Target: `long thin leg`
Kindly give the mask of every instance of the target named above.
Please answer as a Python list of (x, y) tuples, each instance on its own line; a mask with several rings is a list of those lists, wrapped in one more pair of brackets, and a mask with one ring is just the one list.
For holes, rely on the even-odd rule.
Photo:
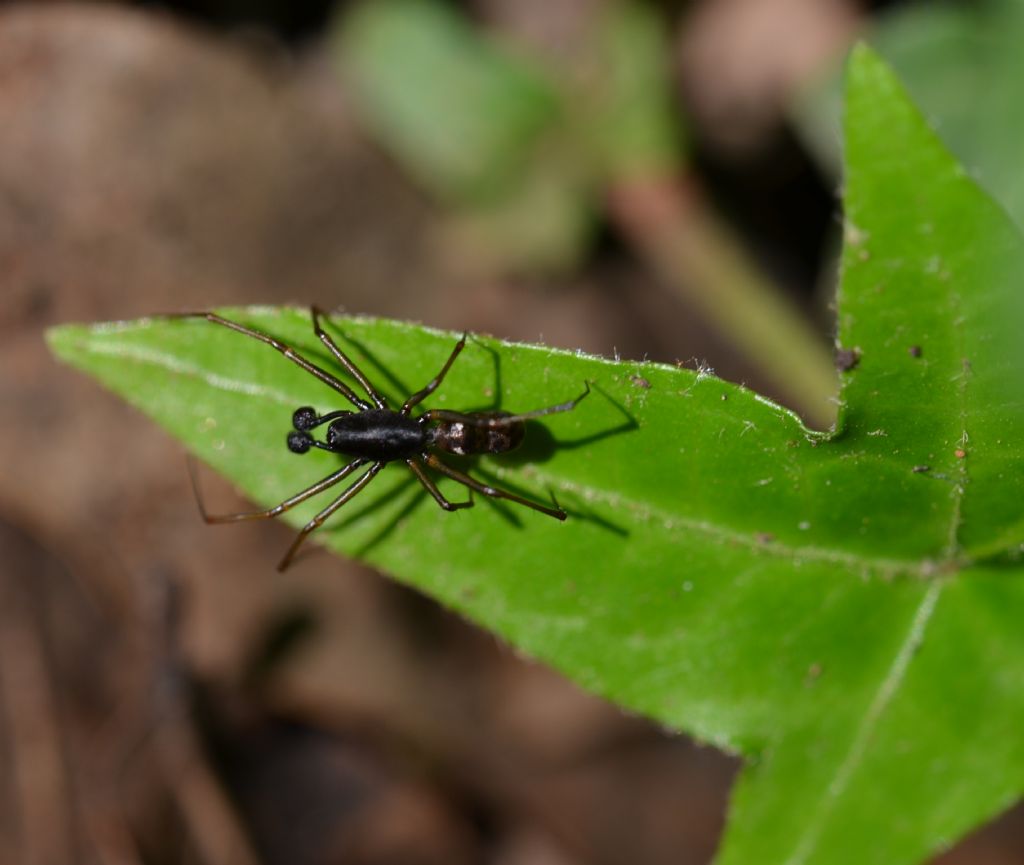
[(379, 471), (384, 467), (385, 463), (376, 461), (366, 473), (359, 478), (339, 496), (304, 526), (277, 567), (278, 571), (284, 571), (293, 559), (299, 548), (311, 532), (318, 528), (337, 510), (351, 499), (370, 483)]
[(203, 318), (212, 323), (218, 324), (267, 344), (322, 382), (340, 393), (361, 410), (371, 409), (371, 405), (356, 395), (354, 391), (346, 384), (318, 366), (309, 361), (288, 345), (262, 332), (231, 321), (211, 312), (170, 314), (168, 318)]
[(423, 486), (443, 510), (450, 511), (471, 507), (474, 503), (471, 497), (468, 501), (454, 503), (445, 498), (431, 478), (426, 473), (417, 459), (413, 458), (406, 461), (409, 467)]
[(428, 410), (418, 417), (422, 422), (439, 421), (460, 422), (470, 426), (486, 428), (499, 428), (512, 424), (522, 422), (552, 414), (572, 411), (590, 392), (589, 381), (583, 393), (575, 399), (556, 405), (519, 414), (500, 415), (496, 416), (480, 413), (465, 413), (446, 410)]
[(324, 331), (320, 324), (320, 319), (324, 313), (314, 305), (311, 309), (311, 317), (314, 333), (348, 372), (355, 378), (364, 389), (378, 408), (387, 408), (386, 402), (356, 365), (337, 345), (329, 334)]
[(355, 460), (304, 490), (285, 500), (276, 506), (265, 510), (216, 515), (207, 514), (200, 490), (194, 461), (190, 457), (187, 461), (193, 490), (202, 519), (208, 524), (218, 524), (249, 520), (273, 518), (302, 502), (319, 494), (339, 482), (366, 462), (362, 460)]
[(555, 518), (564, 521), (567, 517), (566, 512), (560, 508), (551, 508), (529, 500), (507, 491), (484, 484), (468, 475), (449, 466), (432, 454), (425, 456), (426, 462), (431, 468), (476, 491), (489, 497), (510, 500)]
[(408, 415), (412, 408), (436, 390), (440, 385), (456, 359), (466, 344), (467, 334), (464, 334), (456, 344), (449, 357), (439, 373), (425, 387), (408, 398), (400, 410), (401, 414)]

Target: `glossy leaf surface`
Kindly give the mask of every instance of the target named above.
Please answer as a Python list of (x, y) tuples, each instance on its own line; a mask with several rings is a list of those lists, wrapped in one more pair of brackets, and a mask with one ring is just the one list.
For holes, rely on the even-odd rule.
[[(1021, 239), (1007, 218), (949, 156), (878, 58), (860, 49), (851, 63), (847, 113), (847, 234), (840, 305), (840, 342), (847, 351), (840, 430), (831, 437), (810, 433), (788, 412), (751, 392), (701, 373), (656, 365), (614, 362), (541, 348), (474, 338), (428, 407), (526, 410), (566, 400), (593, 381), (595, 392), (574, 411), (535, 425), (522, 455), (483, 459), (470, 470), (542, 500), (550, 489), (571, 515), (566, 523), (486, 500), (453, 515), (440, 512), (402, 465), (392, 466), (318, 534), (323, 543), (419, 587), (600, 694), (747, 757), (719, 858), (722, 863), (912, 863), (947, 844), (1014, 801), (1024, 787), (1024, 583), (1021, 571), (1024, 414), (1018, 278), (1024, 271)], [(139, 406), (260, 503), (273, 504), (339, 466), (333, 454), (289, 454), (283, 442), (294, 407), (344, 408), (338, 396), (261, 343), (199, 320), (63, 327), (52, 334), (54, 350)], [(393, 322), (337, 318), (330, 329), (390, 398), (399, 400), (428, 381), (444, 362), (456, 336)], [(273, 334), (327, 366), (304, 311), (252, 309), (224, 313)], [(290, 515), (299, 526), (316, 508)], [(453, 501), (464, 491), (442, 485)]]
[[(1020, 169), (1020, 143), (1024, 136), (1024, 54), (1019, 50), (1024, 36), (1024, 5), (1016, 0), (984, 0), (974, 3), (941, 0), (937, 2), (896, 4), (875, 15), (868, 36), (873, 47), (893, 66), (917, 104), (967, 171), (1010, 212), (1019, 226), (1024, 225), (1024, 173)], [(839, 141), (834, 133), (841, 103), (838, 70), (819, 91), (808, 93), (797, 108), (797, 121), (810, 146), (829, 168), (838, 168)]]

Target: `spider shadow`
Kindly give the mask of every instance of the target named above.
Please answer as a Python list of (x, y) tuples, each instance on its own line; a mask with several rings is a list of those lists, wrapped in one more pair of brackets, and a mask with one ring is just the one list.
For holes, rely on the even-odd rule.
[[(399, 405), (412, 394), (425, 385), (426, 380), (416, 387), (410, 387), (397, 376), (391, 369), (382, 363), (376, 353), (369, 349), (363, 341), (351, 336), (337, 328), (328, 318), (323, 319), (330, 327), (334, 335), (340, 337), (346, 343), (356, 349), (360, 356), (359, 364), (360, 368), (371, 367), (374, 374), (367, 376), (372, 383), (386, 382), (386, 388), (378, 388), (389, 402), (394, 398), (395, 405)], [(438, 363), (438, 372), (441, 368), (442, 363)]]
[(588, 382), (591, 391), (603, 397), (623, 419), (620, 424), (573, 439), (556, 439), (545, 425), (538, 421), (527, 421), (526, 426), (527, 433), (522, 445), (515, 451), (503, 456), (503, 460), (510, 466), (543, 463), (549, 460), (557, 451), (571, 451), (586, 447), (611, 437), (630, 433), (639, 429), (639, 424), (624, 406), (612, 397), (596, 382)]
[(326, 319), (335, 335), (340, 336), (344, 342), (356, 349), (361, 357), (358, 365), (362, 368), (368, 365), (373, 371), (373, 375), (366, 376), (373, 384), (382, 380), (388, 384), (386, 388), (377, 388), (386, 398), (390, 395), (397, 395), (398, 405), (416, 390), (411, 389), (380, 361), (376, 354), (366, 346), (364, 342), (348, 335), (341, 331)]
[[(393, 517), (383, 522), (380, 528), (352, 552), (353, 557), (360, 558), (376, 547), (390, 535), (404, 519), (408, 517), (426, 496), (426, 492), (416, 481), (415, 477), (407, 471), (408, 476), (384, 492), (380, 493), (368, 500), (359, 498), (355, 499), (356, 507), (349, 506), (340, 510), (339, 515), (331, 520), (320, 530), (324, 537), (340, 534), (392, 504), (395, 500), (401, 498), (413, 485), (417, 487), (407, 501)], [(297, 562), (323, 551), (313, 546), (302, 550), (292, 562)], [(324, 501), (328, 501), (326, 495)]]
[[(557, 506), (562, 508), (570, 518), (587, 522), (621, 537), (628, 537), (630, 533), (627, 529), (595, 513), (590, 509), (584, 509), (578, 504), (574, 507), (566, 505), (558, 500), (551, 493), (551, 500)], [(524, 497), (537, 499), (537, 492), (514, 484), (510, 484), (507, 480), (499, 479), (495, 474), (477, 466), (474, 470), (476, 476), (492, 486), (499, 486)], [(503, 506), (498, 508), (502, 515), (511, 523), (518, 527), (522, 527), (522, 522), (512, 513), (506, 513), (507, 508)], [(492, 500), (496, 506), (500, 503)]]
[[(502, 461), (508, 465), (518, 467), (530, 464), (541, 464), (551, 459), (557, 451), (574, 450), (589, 446), (604, 439), (638, 430), (639, 424), (629, 411), (594, 381), (586, 381), (590, 390), (604, 398), (622, 418), (622, 422), (612, 427), (573, 439), (557, 439), (543, 422), (536, 420), (526, 420), (524, 442), (515, 450), (501, 455)], [(507, 410), (513, 413), (541, 408), (537, 406), (517, 406), (506, 410), (502, 404), (503, 390), (502, 356), (493, 348), (470, 337), (470, 341), (492, 357), (494, 387), (492, 399), (488, 404), (460, 410), (467, 413), (500, 411)], [(465, 465), (475, 467), (476, 458), (456, 458), (469, 461)], [(382, 374), (389, 375), (382, 369)]]
[[(424, 504), (436, 507), (434, 502), (412, 474), (407, 471), (406, 477), (381, 494), (357, 508), (348, 511), (342, 519), (334, 520), (325, 527), (325, 535), (339, 534), (367, 519), (400, 499), (404, 499), (401, 507), (368, 538), (352, 551), (353, 558), (363, 558), (391, 536), (398, 526)], [(511, 512), (505, 503), (494, 500), (488, 500), (505, 520), (518, 528), (522, 528), (522, 521)], [(315, 553), (312, 547), (300, 553), (294, 561), (299, 561)], [(437, 508), (438, 518), (453, 518), (449, 514)], [(397, 468), (402, 464), (395, 463)], [(479, 497), (473, 501), (479, 502)]]
[[(409, 386), (379, 360), (378, 356), (361, 341), (334, 328), (335, 333), (341, 337), (358, 351), (366, 365), (373, 369), (374, 374), (368, 377), (373, 381), (383, 380), (388, 384), (387, 393), (397, 395), (396, 403), (399, 404), (426, 384), (426, 380), (413, 387)], [(492, 378), (494, 382), (493, 394), (489, 404), (459, 410), (470, 412), (501, 410), (502, 380), (501, 355), (491, 347), (476, 340), (470, 333), (467, 342), (474, 347), (482, 350), (491, 356), (493, 368)], [(439, 372), (443, 364), (443, 359), (438, 364), (435, 372)], [(453, 341), (451, 348), (455, 345)]]

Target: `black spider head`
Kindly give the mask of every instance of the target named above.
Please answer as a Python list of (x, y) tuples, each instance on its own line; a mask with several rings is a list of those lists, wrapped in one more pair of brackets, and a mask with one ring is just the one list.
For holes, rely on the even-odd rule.
[(308, 452), (313, 445), (314, 441), (311, 435), (307, 432), (303, 430), (293, 430), (288, 433), (287, 440), (288, 449), (294, 453), (301, 454)]

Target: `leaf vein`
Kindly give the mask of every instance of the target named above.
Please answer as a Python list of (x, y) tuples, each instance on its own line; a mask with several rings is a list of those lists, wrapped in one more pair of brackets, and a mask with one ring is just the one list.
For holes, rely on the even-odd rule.
[[(925, 578), (935, 572), (934, 562), (867, 557), (841, 550), (810, 545), (794, 545), (773, 539), (767, 539), (759, 533), (734, 529), (664, 510), (622, 495), (588, 485), (581, 485), (565, 478), (530, 469), (528, 473), (540, 483), (577, 495), (585, 501), (628, 510), (638, 519), (648, 522), (656, 522), (669, 533), (680, 531), (700, 534), (723, 546), (739, 546), (761, 554), (778, 558), (818, 562), (839, 565), (863, 572), (871, 572), (884, 579), (899, 577)], [(505, 476), (509, 475), (508, 469), (495, 467), (496, 475)]]
[(183, 360), (179, 357), (147, 347), (122, 343), (90, 342), (87, 347), (92, 354), (126, 359), (153, 365), (171, 372), (196, 378), (213, 388), (230, 392), (262, 397), (284, 405), (294, 405), (295, 399), (284, 392), (260, 384), (224, 376)]
[(900, 645), (892, 663), (859, 725), (844, 759), (828, 787), (814, 818), (806, 823), (807, 829), (786, 865), (804, 865), (820, 839), (824, 826), (834, 810), (840, 798), (845, 792), (854, 773), (861, 763), (881, 719), (905, 679), (911, 660), (923, 641), (925, 632), (947, 581), (937, 580), (930, 585), (916, 608), (906, 636)]

